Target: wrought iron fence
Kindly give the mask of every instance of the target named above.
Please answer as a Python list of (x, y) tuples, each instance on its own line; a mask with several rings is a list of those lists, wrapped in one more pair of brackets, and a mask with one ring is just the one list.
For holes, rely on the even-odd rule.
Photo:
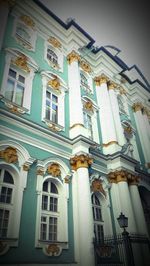
[(95, 265), (97, 266), (101, 265), (102, 266), (144, 266), (149, 265), (150, 257), (150, 241), (145, 235), (141, 235), (133, 234), (129, 235), (127, 231), (125, 234), (120, 234), (114, 237), (110, 236), (105, 237), (103, 241), (101, 242), (94, 240), (95, 260)]

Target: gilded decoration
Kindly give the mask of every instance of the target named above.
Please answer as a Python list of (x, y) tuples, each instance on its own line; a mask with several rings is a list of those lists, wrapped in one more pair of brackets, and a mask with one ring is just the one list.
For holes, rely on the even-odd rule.
[(92, 70), (91, 67), (88, 62), (82, 60), (80, 63), (80, 66), (85, 72), (90, 73), (91, 73)]
[(76, 170), (75, 171), (79, 168), (87, 168), (93, 163), (93, 159), (88, 155), (82, 154), (80, 155), (76, 155), (72, 158), (70, 159), (70, 163), (72, 170)]
[(10, 110), (12, 112), (18, 115), (21, 114), (23, 114), (28, 110), (22, 107), (20, 107), (13, 105), (12, 101), (11, 103), (7, 101), (8, 100), (4, 98), (3, 101), (5, 104)]
[(68, 174), (66, 177), (65, 175), (64, 182), (67, 184), (71, 183), (70, 182), (70, 176)]
[(73, 50), (72, 52), (68, 54), (67, 59), (68, 63), (70, 64), (75, 61), (79, 61), (80, 63), (80, 57), (78, 53)]
[(56, 38), (51, 36), (48, 40), (48, 42), (54, 46), (56, 48), (61, 48), (61, 44)]
[(24, 164), (23, 167), (24, 172), (25, 171), (29, 171), (30, 167), (28, 164)]
[(42, 168), (38, 168), (37, 171), (37, 175), (39, 175), (43, 176), (44, 174), (44, 169)]
[(109, 90), (113, 89), (113, 90), (117, 88), (117, 84), (115, 82), (111, 81), (109, 81), (108, 84), (108, 88)]
[(63, 127), (52, 122), (47, 121), (45, 120), (46, 123), (50, 130), (52, 130), (54, 132), (58, 132), (62, 131)]
[(105, 143), (104, 142), (103, 147), (107, 147), (113, 144), (118, 144), (118, 142), (116, 141), (111, 141), (107, 143)]
[(17, 0), (0, 0), (0, 5), (4, 5), (8, 4), (10, 6), (8, 7), (13, 7), (15, 5), (16, 1)]
[(0, 158), (4, 159), (7, 163), (16, 163), (18, 160), (17, 150), (14, 148), (12, 147), (8, 147), (4, 150), (0, 151)]
[(137, 185), (139, 182), (140, 177), (135, 174), (132, 174), (128, 172), (125, 170), (116, 170), (118, 171), (110, 172), (108, 175), (108, 176), (110, 183), (118, 183), (124, 181), (124, 182), (128, 182), (129, 185)]
[(99, 180), (95, 179), (92, 183), (92, 191), (95, 192), (101, 192), (106, 198), (106, 193), (104, 189), (103, 188), (102, 182)]
[(84, 108), (88, 111), (93, 112), (93, 104), (90, 100), (88, 101), (84, 104)]
[(53, 163), (47, 167), (47, 171), (49, 175), (50, 174), (55, 177), (60, 177), (61, 176), (61, 172), (59, 164), (55, 163)]
[(27, 57), (24, 55), (22, 54), (19, 56), (14, 60), (12, 60), (12, 63), (16, 65), (18, 67), (27, 72), (30, 72), (30, 69), (27, 64)]
[(141, 111), (143, 107), (142, 103), (138, 102), (136, 103), (134, 103), (132, 107), (134, 111), (134, 112)]
[(55, 90), (60, 92), (60, 82), (58, 78), (57, 77), (48, 81), (47, 85), (50, 86)]
[(121, 85), (119, 89), (120, 95), (126, 95), (127, 93), (125, 89), (124, 89)]
[(47, 248), (45, 249), (46, 253), (52, 256), (55, 256), (59, 254), (60, 250), (59, 246), (56, 244), (52, 244), (54, 243), (50, 244), (49, 244)]
[(109, 79), (108, 78), (106, 75), (102, 74), (102, 75), (95, 77), (94, 79), (96, 86), (99, 86), (104, 83), (107, 83)]
[(29, 27), (34, 28), (35, 24), (33, 20), (28, 16), (27, 15), (23, 15), (19, 18)]

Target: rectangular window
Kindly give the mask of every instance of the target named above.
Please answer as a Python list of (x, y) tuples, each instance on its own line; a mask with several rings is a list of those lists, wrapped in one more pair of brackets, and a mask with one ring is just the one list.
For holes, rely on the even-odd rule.
[(22, 106), (23, 102), (23, 99), (25, 87), (25, 77), (21, 75), (17, 72), (14, 70), (10, 68), (9, 70), (8, 77), (7, 81), (5, 94), (5, 98), (12, 102), (16, 103), (17, 105)]
[(41, 219), (41, 229), (40, 233), (41, 231), (40, 239), (42, 240), (46, 240), (47, 239), (46, 235), (47, 237), (47, 223), (46, 222), (47, 218), (44, 216), (42, 216)]
[(8, 226), (9, 218), (9, 210), (0, 209), (0, 237), (3, 238), (7, 237)]
[(55, 123), (58, 123), (58, 97), (53, 94), (49, 91), (47, 89), (46, 94), (46, 119), (51, 121)]
[(93, 136), (92, 121), (91, 117), (88, 113), (84, 112), (83, 111), (84, 125), (85, 127), (88, 131), (88, 137), (93, 140)]
[(103, 226), (98, 224), (95, 224), (94, 227), (96, 240), (99, 242), (103, 242), (104, 240), (104, 235)]
[(57, 212), (57, 209), (58, 199), (53, 197), (50, 197), (50, 211)]
[(57, 241), (57, 218), (53, 217), (49, 217), (49, 240)]
[(42, 195), (42, 210), (48, 210), (48, 196), (44, 195)]
[(7, 203), (11, 203), (12, 193), (12, 188), (4, 187), (4, 185), (1, 189), (0, 198), (0, 202)]

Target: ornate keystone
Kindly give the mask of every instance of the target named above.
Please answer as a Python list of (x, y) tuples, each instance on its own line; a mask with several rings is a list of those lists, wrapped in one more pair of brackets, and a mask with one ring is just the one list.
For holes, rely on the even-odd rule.
[(141, 111), (143, 107), (142, 103), (138, 102), (136, 103), (134, 103), (132, 107), (132, 109), (135, 111), (133, 112)]
[(78, 53), (73, 50), (72, 52), (68, 54), (67, 59), (68, 63), (70, 64), (75, 61), (80, 61), (80, 57)]
[(50, 174), (55, 177), (60, 177), (61, 176), (61, 172), (59, 164), (55, 163), (53, 163), (47, 167), (47, 171), (49, 175)]
[(4, 159), (7, 163), (16, 163), (18, 160), (17, 150), (14, 148), (12, 147), (8, 147), (4, 150), (0, 151), (0, 158)]
[(33, 20), (32, 21), (31, 17), (24, 15), (23, 15), (19, 18), (29, 27), (34, 28), (35, 24)]
[(84, 108), (88, 111), (93, 112), (93, 105), (91, 101), (90, 100), (86, 102), (85, 101)]
[(60, 82), (58, 78), (57, 77), (48, 81), (47, 85), (50, 86), (55, 90), (60, 92)]
[(115, 82), (111, 81), (109, 81), (108, 84), (108, 90), (114, 89), (113, 90), (116, 88), (117, 88), (117, 84)]
[(61, 44), (56, 38), (51, 36), (48, 40), (48, 42), (54, 46), (56, 48), (61, 48)]
[(103, 74), (100, 76), (98, 76), (94, 78), (94, 79), (96, 86), (99, 86), (104, 83), (107, 83), (109, 79), (108, 78), (108, 77)]
[(89, 63), (87, 62), (82, 60), (80, 63), (80, 66), (85, 72), (90, 73), (91, 73), (92, 70)]
[(30, 72), (30, 69), (27, 64), (27, 57), (24, 55), (22, 54), (19, 56), (14, 60), (11, 60), (12, 64), (14, 64), (18, 67), (27, 72)]
[(102, 182), (100, 180), (96, 179), (92, 182), (92, 191), (95, 192), (101, 192), (106, 198), (106, 193), (104, 189), (103, 188)]
[(79, 168), (87, 168), (93, 163), (93, 159), (88, 155), (82, 154), (80, 155), (76, 155), (72, 158), (70, 159), (70, 163), (72, 170), (76, 170), (75, 171)]

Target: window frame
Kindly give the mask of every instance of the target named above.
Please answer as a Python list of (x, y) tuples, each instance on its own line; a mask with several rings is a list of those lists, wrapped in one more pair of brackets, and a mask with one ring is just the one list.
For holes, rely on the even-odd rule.
[[(50, 67), (51, 67), (59, 72), (63, 72), (64, 54), (63, 56), (62, 48), (58, 48), (53, 46), (53, 45), (48, 42), (48, 40), (45, 40), (45, 49), (44, 58)], [(57, 57), (57, 62), (52, 61), (54, 60), (49, 60), (47, 56), (48, 52), (48, 49), (52, 51)]]
[[(103, 242), (104, 240), (104, 224), (102, 211), (102, 207), (100, 199), (100, 197), (97, 197), (99, 196), (95, 194), (97, 193), (93, 193), (92, 196), (92, 207), (93, 219), (94, 227), (94, 231), (96, 242)], [(100, 210), (100, 217), (99, 219), (95, 219), (95, 217), (97, 214), (97, 210)], [(99, 204), (95, 202), (97, 201), (95, 200), (98, 200)]]

